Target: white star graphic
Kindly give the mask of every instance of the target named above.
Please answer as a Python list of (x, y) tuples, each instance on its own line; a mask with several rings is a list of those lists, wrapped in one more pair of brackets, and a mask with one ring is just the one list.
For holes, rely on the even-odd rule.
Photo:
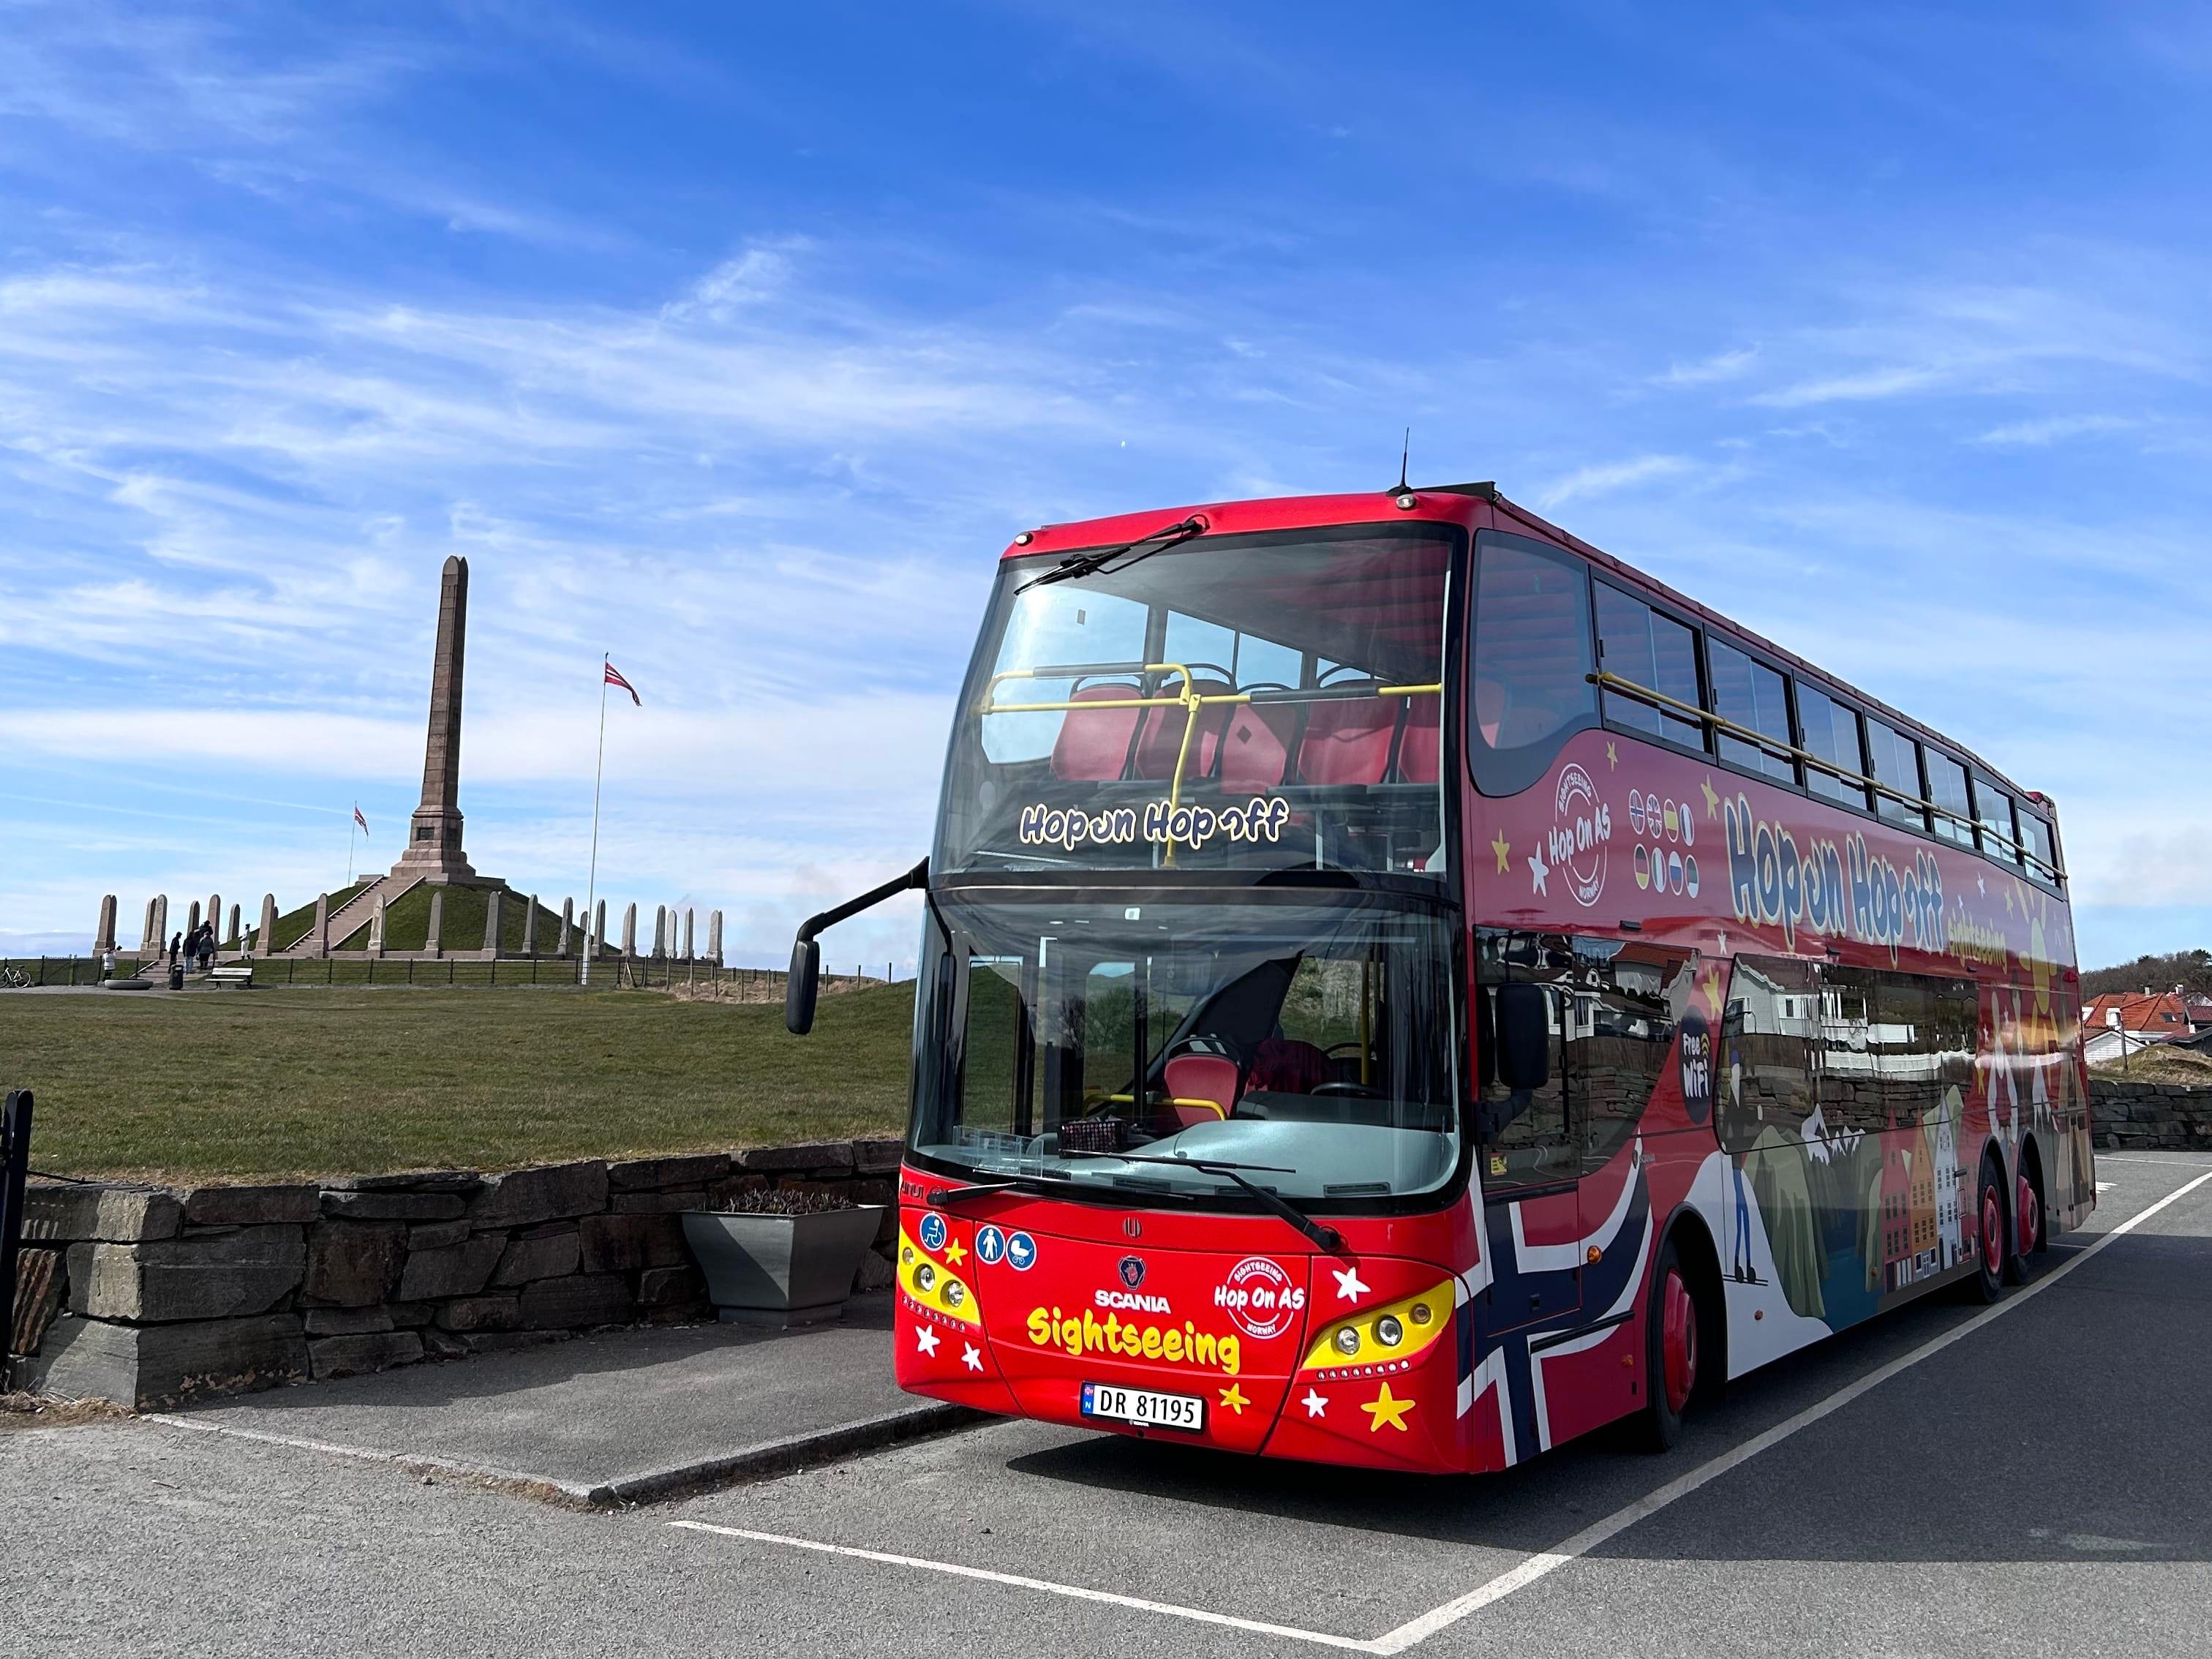
[(1317, 1391), (1310, 1388), (1303, 1401), (1310, 1419), (1322, 1417), (1325, 1413), (1327, 1401), (1325, 1398), (1318, 1395)]
[(963, 1363), (969, 1370), (980, 1372), (983, 1368), (981, 1358), (975, 1346), (971, 1343), (965, 1346), (963, 1357)]
[(1539, 855), (1531, 855), (1527, 861), (1532, 874), (1534, 893), (1548, 895), (1546, 882), (1550, 870)]
[(1986, 898), (1986, 884), (1984, 879), (1978, 874), (1977, 878), (1977, 887), (1981, 896)]
[(1717, 934), (1717, 954), (1725, 957), (1728, 952), (1728, 933), (1722, 929)]
[(925, 1327), (915, 1327), (916, 1345), (920, 1352), (934, 1358), (939, 1340), (938, 1334)]
[(1337, 1290), (1340, 1300), (1356, 1303), (1359, 1297), (1368, 1291), (1370, 1287), (1358, 1279), (1356, 1266), (1341, 1270), (1331, 1269), (1337, 1282)]

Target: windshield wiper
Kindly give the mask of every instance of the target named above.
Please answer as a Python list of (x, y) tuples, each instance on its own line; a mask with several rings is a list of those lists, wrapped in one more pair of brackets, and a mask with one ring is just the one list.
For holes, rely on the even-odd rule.
[(1243, 1171), (1273, 1173), (1297, 1173), (1284, 1166), (1267, 1166), (1182, 1156), (1164, 1157), (1143, 1154), (1061, 1151), (1060, 1157), (1114, 1158), (1130, 1163), (1188, 1168), (1224, 1176), (1326, 1252), (1337, 1255), (1343, 1250), (1343, 1237), (1334, 1228), (1314, 1219), (1278, 1194), (1248, 1179)]
[(943, 1207), (972, 1196), (1024, 1188), (1036, 1188), (1056, 1184), (1066, 1185), (1067, 1177), (1024, 1174), (1001, 1180), (933, 1188), (927, 1191), (926, 1200), (932, 1207)]
[[(1194, 514), (1182, 521), (1120, 545), (1070, 556), (1014, 590), (1018, 595), (1036, 586), (1097, 574), (1115, 559), (1137, 547), (1146, 548), (1127, 561), (1128, 565), (1205, 532), (1208, 524)], [(1147, 542), (1159, 544), (1146, 548)]]

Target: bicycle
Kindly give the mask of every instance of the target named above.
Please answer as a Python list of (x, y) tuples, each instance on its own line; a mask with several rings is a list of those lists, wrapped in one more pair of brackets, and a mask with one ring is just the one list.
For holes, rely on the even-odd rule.
[(11, 988), (17, 989), (32, 988), (33, 981), (28, 975), (10, 964), (0, 963), (0, 988)]

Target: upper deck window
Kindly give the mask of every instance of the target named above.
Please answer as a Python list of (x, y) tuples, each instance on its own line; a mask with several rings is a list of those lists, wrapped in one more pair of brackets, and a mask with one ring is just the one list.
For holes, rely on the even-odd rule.
[(956, 723), (934, 866), (938, 871), (1338, 868), (1434, 877), (1444, 869), (1442, 793), (1443, 654), (1447, 584), (1462, 532), (1433, 524), (1399, 523), (1195, 539), (1107, 558), (1099, 568), (1038, 580), (1061, 566), (1060, 554), (1006, 561)]
[(1580, 560), (1533, 542), (1486, 533), (1480, 537), (1469, 673), (1468, 748), (1474, 781), (1486, 795), (1512, 794), (1541, 777), (1565, 738), (1595, 721), (1588, 573)]
[(2014, 804), (2009, 793), (1978, 774), (1973, 777), (1973, 793), (1984, 854), (1999, 862), (2017, 865), (2019, 860), (2016, 847), (2018, 837), (2014, 818)]
[(1915, 829), (1926, 829), (1926, 812), (1918, 804), (1921, 795), (1917, 744), (1883, 721), (1870, 715), (1865, 718), (1867, 748), (1872, 769), (1870, 775), (1892, 793), (1875, 793), (1877, 813), (1887, 821)]
[(1802, 736), (1802, 747), (1834, 769), (1807, 766), (1807, 784), (1815, 794), (1837, 802), (1863, 808), (1869, 804), (1863, 786), (1838, 777), (1837, 771), (1856, 776), (1863, 775), (1857, 712), (1800, 679), (1796, 688), (1798, 716)]
[(1934, 834), (1939, 838), (1971, 849), (1975, 842), (1972, 802), (1968, 792), (1966, 770), (1960, 763), (1933, 749), (1924, 750), (1930, 801), (1937, 810), (1932, 814)]
[[(1701, 706), (1694, 630), (1602, 581), (1595, 586), (1601, 666), (1607, 672), (1693, 709)], [(1609, 720), (1688, 748), (1703, 748), (1701, 722), (1608, 688), (1604, 695), (1604, 715)]]
[[(1708, 662), (1712, 711), (1736, 726), (1760, 733), (1784, 752), (1794, 746), (1790, 726), (1786, 683), (1784, 675), (1732, 646), (1708, 635)], [(1723, 732), (1717, 738), (1720, 757), (1785, 783), (1796, 781), (1796, 765), (1790, 756)]]
[(2027, 857), (2027, 870), (2031, 877), (2046, 885), (2056, 885), (2057, 874), (2052, 830), (2049, 823), (2022, 805), (2017, 813), (2022, 840)]

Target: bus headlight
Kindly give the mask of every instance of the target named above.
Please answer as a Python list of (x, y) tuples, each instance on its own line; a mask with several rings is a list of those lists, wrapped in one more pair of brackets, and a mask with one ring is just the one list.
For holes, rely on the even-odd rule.
[(1334, 1344), (1340, 1352), (1347, 1355), (1356, 1353), (1360, 1345), (1359, 1336), (1356, 1328), (1347, 1325), (1339, 1329), (1334, 1337)]
[(1390, 1315), (1384, 1315), (1376, 1321), (1375, 1329), (1376, 1340), (1384, 1346), (1395, 1347), (1402, 1341), (1404, 1334), (1403, 1326), (1398, 1318)]
[(915, 1269), (915, 1279), (918, 1288), (926, 1292), (931, 1290), (934, 1284), (936, 1276), (933, 1266), (925, 1261), (916, 1266)]
[(948, 1280), (943, 1293), (943, 1298), (949, 1308), (957, 1309), (963, 1304), (966, 1294), (964, 1286), (957, 1280)]

